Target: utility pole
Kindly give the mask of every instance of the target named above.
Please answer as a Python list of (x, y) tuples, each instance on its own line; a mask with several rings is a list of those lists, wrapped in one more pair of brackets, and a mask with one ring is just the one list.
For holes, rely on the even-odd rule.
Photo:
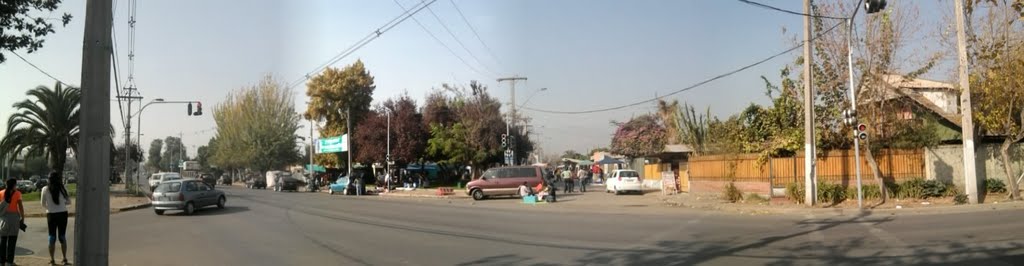
[(963, 147), (963, 158), (965, 185), (965, 192), (968, 196), (970, 204), (979, 204), (978, 182), (975, 159), (974, 128), (972, 114), (972, 107), (969, 80), (965, 22), (964, 4), (962, 0), (954, 0), (957, 29), (959, 69), (959, 77), (961, 92), (960, 102), (961, 108)]
[(80, 111), (82, 115), (80, 121), (81, 136), (77, 159), (79, 160), (78, 189), (76, 204), (77, 213), (75, 221), (74, 265), (108, 265), (109, 233), (109, 188), (107, 179), (110, 175), (110, 109), (111, 65), (112, 43), (111, 38), (113, 17), (111, 0), (89, 0), (86, 4), (85, 30), (83, 40)]
[(308, 149), (309, 160), (309, 164), (310, 178), (312, 178), (315, 176), (314, 159), (313, 160), (314, 152), (314, 146), (315, 144), (313, 136), (313, 130), (314, 124), (312, 119), (310, 119), (310, 131), (309, 135), (310, 145)]
[(347, 164), (347, 174), (350, 179), (352, 176), (352, 155), (353, 151), (351, 147), (352, 137), (353, 137), (351, 133), (353, 132), (352, 127), (352, 123), (350, 113), (350, 107), (346, 107), (346, 136)]
[[(851, 103), (851, 114), (852, 118), (856, 117), (857, 104), (856, 99), (857, 92), (854, 87), (853, 66), (852, 60), (853, 48), (852, 43), (853, 19), (852, 17), (846, 20), (848, 29), (847, 36), (847, 46), (849, 85)], [(863, 208), (863, 195), (861, 173), (861, 166), (859, 138), (857, 130), (854, 130), (853, 133), (855, 160), (854, 164), (856, 177), (858, 208)], [(856, 14), (857, 6), (855, 8), (854, 16)], [(857, 123), (851, 123), (851, 125), (855, 125)]]
[(387, 153), (385, 162), (386, 170), (386, 175), (390, 175), (391, 174), (390, 170), (391, 162), (390, 137), (390, 127), (391, 115), (391, 111), (389, 108), (387, 111), (387, 132), (386, 136), (387, 140), (387, 144), (386, 149), (387, 147)]
[(126, 189), (130, 192), (134, 191), (132, 187), (132, 182), (128, 180), (131, 172), (131, 165), (135, 164), (132, 158), (131, 153), (133, 149), (131, 149), (131, 140), (130, 136), (131, 130), (131, 102), (136, 99), (141, 101), (142, 97), (140, 96), (131, 96), (137, 89), (133, 87), (125, 87), (125, 96), (116, 96), (119, 100), (123, 99), (127, 100), (127, 116), (125, 128), (125, 159), (124, 176), (123, 181), (126, 185)]
[[(498, 82), (509, 81), (510, 83), (510, 116), (509, 123), (506, 124), (506, 135), (514, 139), (510, 133), (509, 127), (515, 128), (516, 113), (515, 94), (515, 85), (517, 81), (523, 80), (523, 81), (527, 80), (527, 77), (520, 77), (517, 75), (510, 77), (497, 79)], [(515, 155), (515, 149), (513, 145), (509, 145), (508, 149), (510, 153), (513, 160), (512, 164), (515, 165), (516, 164)], [(516, 141), (512, 141), (513, 143)]]
[[(805, 163), (805, 204), (809, 206), (814, 206), (816, 188), (814, 184), (815, 173), (814, 168), (815, 143), (814, 141), (813, 114), (813, 99), (812, 78), (811, 67), (812, 63), (811, 20), (810, 16), (804, 16), (804, 73), (804, 117)], [(812, 13), (810, 0), (804, 0), (804, 13), (808, 15)]]

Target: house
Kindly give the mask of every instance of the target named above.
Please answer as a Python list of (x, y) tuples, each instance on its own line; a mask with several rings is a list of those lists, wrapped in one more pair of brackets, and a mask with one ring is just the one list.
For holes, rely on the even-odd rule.
[(959, 91), (950, 83), (918, 78), (907, 78), (901, 75), (888, 74), (881, 75), (879, 79), (883, 81), (880, 86), (879, 90), (871, 90), (866, 86), (861, 87), (858, 93), (858, 106), (864, 106), (883, 103), (905, 103), (895, 117), (906, 120), (918, 120), (924, 123), (937, 123), (938, 134), (941, 139), (948, 141), (960, 139), (961, 122), (961, 116), (959, 112)]

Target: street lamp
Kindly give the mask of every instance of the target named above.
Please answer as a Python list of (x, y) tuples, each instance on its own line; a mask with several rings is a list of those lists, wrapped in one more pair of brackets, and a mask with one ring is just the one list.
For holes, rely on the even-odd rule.
[(546, 88), (541, 88), (535, 91), (528, 97), (526, 101), (518, 107), (518, 109), (522, 109), (534, 96), (536, 96), (537, 93), (548, 90), (548, 88), (544, 87)]

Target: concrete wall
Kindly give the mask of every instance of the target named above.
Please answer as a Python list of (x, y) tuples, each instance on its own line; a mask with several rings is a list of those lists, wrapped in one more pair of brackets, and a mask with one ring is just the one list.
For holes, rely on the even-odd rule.
[[(963, 173), (963, 154), (962, 145), (943, 145), (934, 148), (930, 148), (925, 150), (925, 164), (926, 178), (944, 181), (951, 181), (959, 187), (963, 187), (964, 182)], [(994, 178), (1006, 181), (1006, 176), (999, 152), (1000, 144), (982, 144), (977, 146), (976, 157), (977, 174), (980, 179), (987, 178)], [(1011, 166), (1014, 172), (1013, 180), (1017, 179), (1024, 168), (1024, 144), (1017, 143), (1011, 146), (1010, 153)]]

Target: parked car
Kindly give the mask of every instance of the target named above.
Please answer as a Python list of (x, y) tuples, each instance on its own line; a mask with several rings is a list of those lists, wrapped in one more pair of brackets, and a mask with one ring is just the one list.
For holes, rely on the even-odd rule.
[(251, 179), (249, 180), (251, 181), (247, 182), (247, 186), (252, 189), (265, 189), (267, 188), (267, 184), (265, 180), (258, 178), (254, 178), (256, 179)]
[(606, 192), (618, 194), (625, 192), (632, 192), (643, 193), (643, 183), (637, 171), (631, 170), (616, 170), (607, 178), (606, 187)]
[(286, 176), (288, 177), (282, 177), (281, 184), (280, 183), (276, 191), (290, 191), (297, 192), (298, 189), (300, 185), (301, 181), (297, 179), (290, 176)]
[(366, 193), (365, 188), (360, 191), (356, 191), (359, 189), (353, 181), (353, 180), (346, 176), (342, 176), (337, 178), (335, 182), (330, 184), (328, 188), (331, 195), (338, 193), (345, 195), (365, 195)]
[(224, 193), (211, 187), (200, 180), (191, 179), (185, 180), (179, 179), (162, 182), (154, 191), (151, 196), (154, 212), (158, 215), (162, 215), (168, 210), (183, 210), (185, 215), (191, 215), (197, 210), (209, 206), (217, 206), (217, 208), (224, 209), (226, 202), (226, 197)]
[(198, 176), (200, 180), (208, 185), (212, 188), (216, 188), (217, 180), (213, 175), (209, 174), (202, 174)]
[(36, 190), (36, 187), (34, 183), (30, 180), (18, 180), (17, 183), (17, 189), (23, 193), (28, 193), (32, 192)]
[(177, 180), (181, 180), (182, 178), (179, 173), (169, 172), (162, 172), (156, 173), (151, 175), (148, 181), (151, 191), (154, 191), (162, 182)]
[(220, 184), (225, 185), (232, 185), (232, 179), (230, 176), (226, 175), (222, 175), (219, 180)]
[(44, 179), (40, 179), (34, 182), (37, 189), (41, 189), (47, 186), (48, 186), (48, 180)]
[(534, 187), (543, 182), (543, 175), (544, 171), (541, 167), (533, 166), (516, 166), (514, 167), (498, 167), (489, 169), (484, 172), (480, 179), (474, 180), (466, 184), (466, 192), (475, 200), (481, 200), (493, 196), (518, 196), (518, 187), (526, 182), (528, 186)]

